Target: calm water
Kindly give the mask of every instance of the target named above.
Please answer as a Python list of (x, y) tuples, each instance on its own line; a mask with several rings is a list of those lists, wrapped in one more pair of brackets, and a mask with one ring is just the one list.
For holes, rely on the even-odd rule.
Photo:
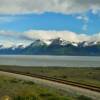
[(73, 67), (100, 67), (100, 57), (96, 57), (82, 56), (41, 56), (33, 55), (31, 56), (29, 55), (30, 56), (26, 55), (28, 56), (24, 55), (23, 56), (21, 55), (16, 55), (18, 56), (14, 55), (13, 56), (11, 55), (7, 56), (6, 54), (5, 56), (3, 55), (1, 56), (0, 57), (0, 65), (13, 65), (28, 66), (58, 66)]

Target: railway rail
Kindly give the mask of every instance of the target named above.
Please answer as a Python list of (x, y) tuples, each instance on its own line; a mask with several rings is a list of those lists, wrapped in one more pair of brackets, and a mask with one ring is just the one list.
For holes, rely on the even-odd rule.
[(23, 72), (11, 70), (1, 70), (0, 68), (0, 71), (8, 72), (17, 74), (24, 75), (32, 77), (34, 77), (42, 79), (51, 81), (60, 83), (64, 84), (78, 87), (86, 89), (97, 92), (100, 92), (100, 87), (95, 86), (91, 85), (88, 85), (76, 82), (65, 80), (58, 78), (60, 79), (57, 78), (45, 76), (44, 75), (32, 74), (27, 72)]

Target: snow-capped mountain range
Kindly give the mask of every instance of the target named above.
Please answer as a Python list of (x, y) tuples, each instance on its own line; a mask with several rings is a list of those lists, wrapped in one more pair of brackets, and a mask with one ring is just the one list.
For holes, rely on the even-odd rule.
[[(79, 46), (83, 47), (96, 45), (100, 44), (100, 42), (96, 41), (91, 41), (93, 42), (89, 41), (91, 42), (87, 41), (79, 42), (72, 42), (64, 40), (60, 38), (56, 38), (54, 39), (46, 40), (42, 40), (38, 39), (33, 42), (30, 44), (29, 45), (32, 46), (38, 46), (45, 45), (49, 46), (50, 45), (58, 45), (65, 46), (69, 44), (75, 46)], [(13, 45), (15, 44), (8, 46), (6, 46), (2, 44), (0, 44), (0, 49), (11, 48), (15, 49), (18, 48), (22, 48), (22, 49), (28, 46), (28, 45), (24, 44), (18, 43), (20, 44), (15, 45), (17, 44)]]
[(100, 42), (96, 41), (88, 42), (90, 41), (77, 42), (73, 42), (64, 40), (60, 38), (56, 38), (56, 39), (45, 40), (41, 40), (39, 39), (35, 40), (31, 43), (28, 45), (19, 43), (21, 44), (17, 45), (19, 44), (15, 45), (13, 45), (9, 47), (5, 47), (2, 43), (0, 46), (0, 54), (30, 54), (28, 55), (33, 54), (41, 54), (46, 55), (44, 54), (49, 55), (94, 55), (92, 56), (96, 55), (96, 56), (100, 55)]

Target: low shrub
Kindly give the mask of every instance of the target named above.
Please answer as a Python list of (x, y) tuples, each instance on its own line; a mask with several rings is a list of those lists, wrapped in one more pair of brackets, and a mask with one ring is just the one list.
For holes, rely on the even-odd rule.
[(92, 98), (82, 95), (78, 97), (78, 100), (94, 100)]

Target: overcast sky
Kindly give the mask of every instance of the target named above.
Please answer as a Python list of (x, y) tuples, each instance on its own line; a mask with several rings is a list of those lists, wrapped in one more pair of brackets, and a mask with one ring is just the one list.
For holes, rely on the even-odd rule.
[(100, 0), (0, 0), (0, 43), (12, 44), (13, 43), (27, 43), (33, 41), (33, 40), (38, 38), (43, 39), (48, 39), (53, 38), (60, 37), (68, 41), (73, 41), (77, 42), (82, 41), (88, 41), (86, 40), (93, 41), (99, 41), (100, 39)]

